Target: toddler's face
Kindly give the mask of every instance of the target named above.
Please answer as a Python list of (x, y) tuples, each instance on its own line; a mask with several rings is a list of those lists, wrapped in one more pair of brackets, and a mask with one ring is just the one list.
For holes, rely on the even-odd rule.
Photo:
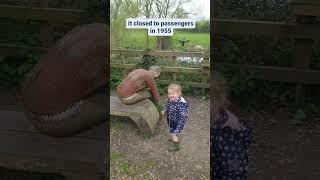
[(180, 95), (179, 91), (178, 91), (174, 89), (168, 89), (168, 97), (170, 101), (174, 101), (178, 100)]

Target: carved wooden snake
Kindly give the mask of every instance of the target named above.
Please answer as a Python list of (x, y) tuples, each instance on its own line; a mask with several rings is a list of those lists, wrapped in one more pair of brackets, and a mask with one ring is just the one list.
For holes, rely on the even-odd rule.
[(107, 85), (107, 79), (109, 75), (109, 70), (107, 66), (109, 64), (108, 49), (109, 42), (108, 35), (108, 25), (98, 23), (82, 25), (76, 27), (60, 39), (40, 60), (27, 75), (22, 89), (24, 106), (26, 115), (37, 130), (51, 136), (69, 136), (103, 122), (106, 120), (107, 106), (107, 99), (106, 95)]

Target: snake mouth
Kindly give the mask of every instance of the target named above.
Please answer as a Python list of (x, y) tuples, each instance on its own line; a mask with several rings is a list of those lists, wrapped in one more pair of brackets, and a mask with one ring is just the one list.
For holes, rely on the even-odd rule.
[(33, 116), (39, 116), (37, 117), (47, 121), (53, 121), (62, 120), (74, 115), (80, 112), (81, 107), (83, 103), (83, 102), (81, 99), (80, 101), (75, 103), (71, 105), (65, 110), (61, 112), (54, 113), (50, 113), (38, 114), (32, 113)]
[(75, 134), (79, 133), (86, 129), (89, 129), (106, 121), (107, 106), (107, 102), (105, 98), (105, 94), (95, 93), (69, 106), (64, 111), (55, 113), (42, 113), (42, 114), (25, 111), (26, 116), (30, 121), (35, 129), (44, 134), (55, 137), (64, 137), (71, 136)]

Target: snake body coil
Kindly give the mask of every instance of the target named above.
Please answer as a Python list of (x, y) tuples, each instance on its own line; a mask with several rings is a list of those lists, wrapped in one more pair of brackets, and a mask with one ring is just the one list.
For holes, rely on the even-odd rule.
[(36, 129), (50, 136), (69, 136), (102, 122), (106, 119), (107, 106), (106, 93), (100, 93), (96, 90), (107, 87), (108, 65), (109, 61), (107, 56), (108, 44), (108, 29), (107, 25), (97, 23), (78, 26), (72, 30), (59, 40), (56, 45), (48, 50), (48, 51), (33, 68), (28, 74), (23, 86), (23, 97), (25, 113)]

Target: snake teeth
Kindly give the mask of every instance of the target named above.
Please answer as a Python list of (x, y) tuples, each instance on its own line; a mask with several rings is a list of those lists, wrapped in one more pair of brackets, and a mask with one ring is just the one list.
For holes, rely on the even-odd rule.
[(82, 102), (83, 101), (80, 101), (76, 103), (67, 108), (65, 111), (56, 113), (45, 114), (41, 114), (40, 117), (41, 119), (48, 120), (59, 120), (64, 119), (78, 113), (79, 111), (80, 113), (80, 109)]

